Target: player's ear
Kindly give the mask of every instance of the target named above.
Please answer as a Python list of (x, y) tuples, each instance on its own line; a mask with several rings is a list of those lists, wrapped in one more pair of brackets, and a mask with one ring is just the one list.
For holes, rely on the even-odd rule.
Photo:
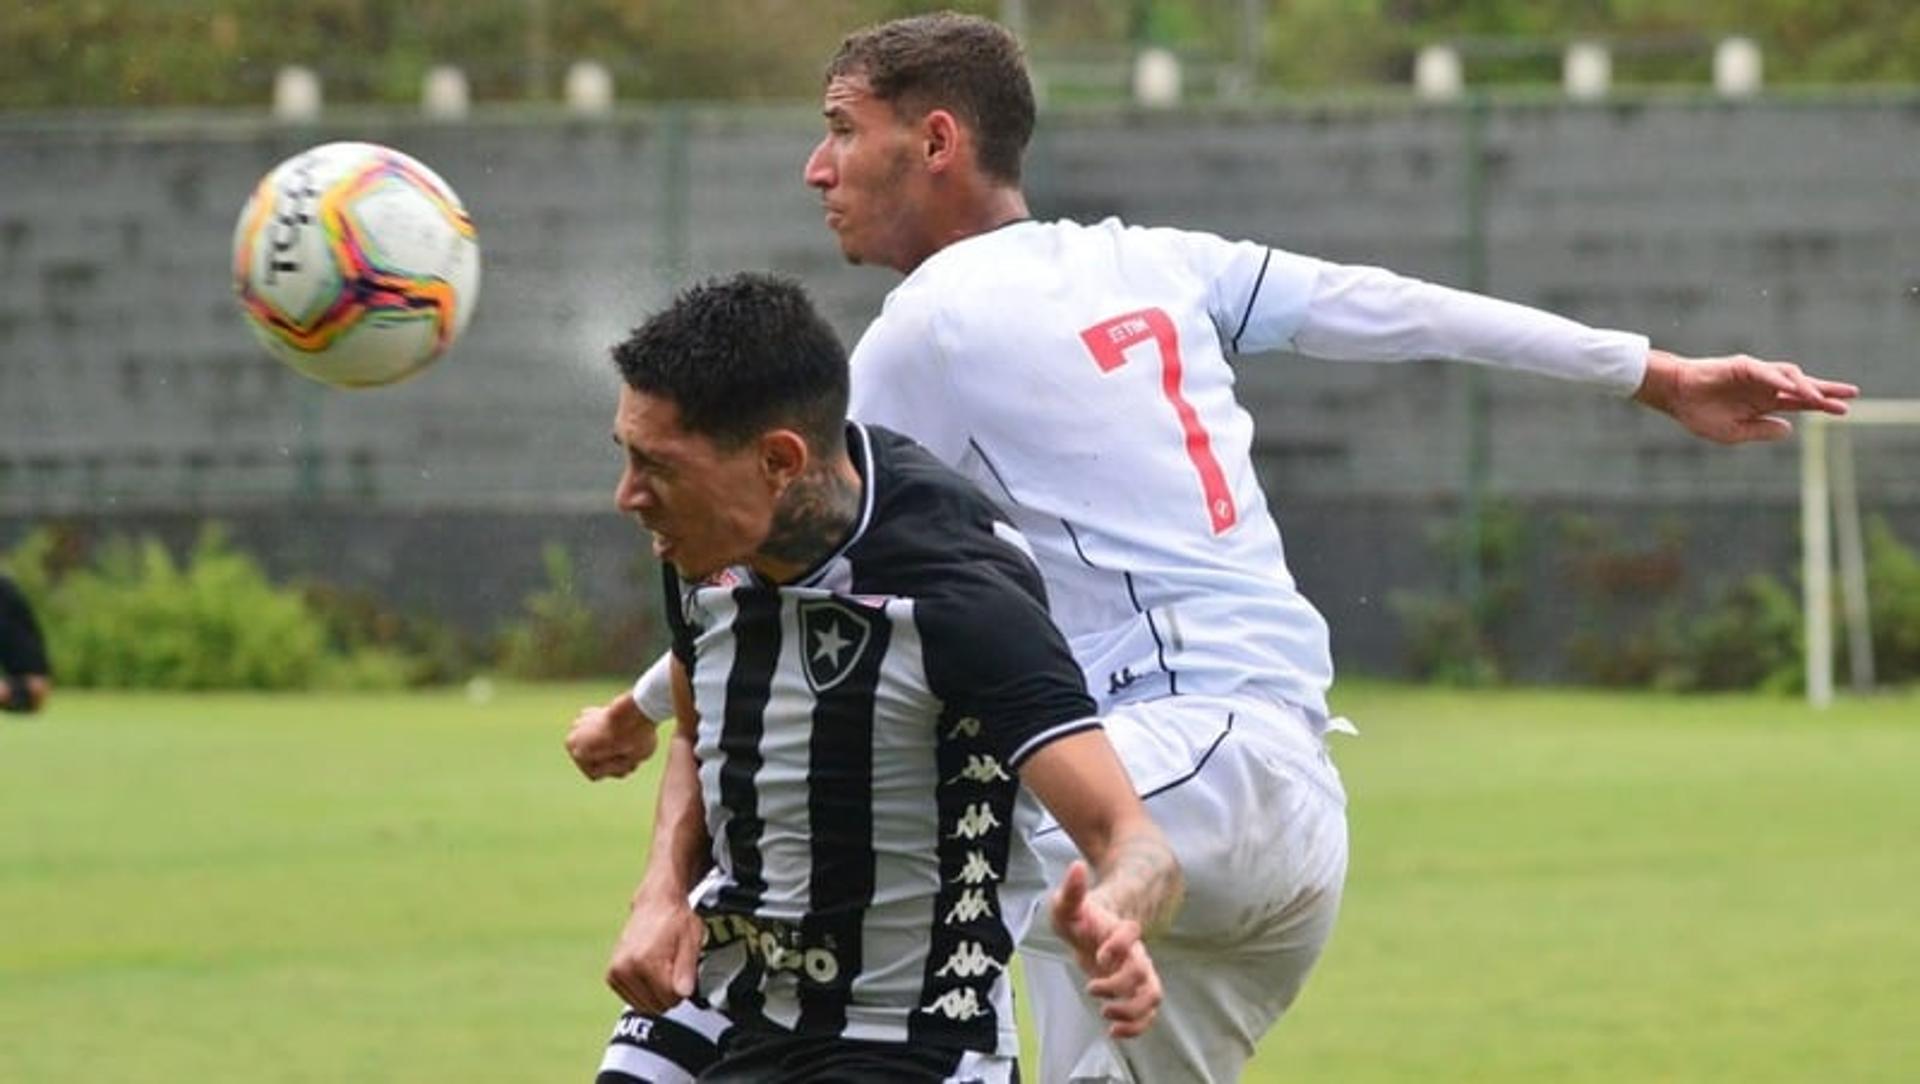
[(794, 430), (781, 428), (769, 431), (759, 438), (760, 461), (763, 474), (775, 492), (780, 492), (807, 469), (811, 460), (811, 451), (804, 437)]
[(946, 109), (933, 109), (926, 114), (921, 125), (921, 133), (923, 144), (923, 159), (930, 171), (939, 172), (952, 168), (957, 162), (963, 135), (963, 131), (956, 117)]

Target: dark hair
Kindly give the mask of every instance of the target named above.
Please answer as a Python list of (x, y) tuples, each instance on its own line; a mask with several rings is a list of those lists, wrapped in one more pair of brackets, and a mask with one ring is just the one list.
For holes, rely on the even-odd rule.
[(899, 115), (916, 118), (935, 108), (951, 110), (977, 134), (979, 165), (989, 176), (1009, 184), (1019, 182), (1022, 156), (1035, 126), (1035, 102), (1021, 47), (1010, 31), (988, 19), (949, 12), (893, 20), (860, 30), (845, 38), (826, 69), (826, 79), (864, 75), (874, 96), (891, 104)]
[(674, 402), (684, 428), (733, 449), (771, 429), (785, 427), (801, 433), (817, 455), (831, 455), (843, 447), (848, 395), (848, 363), (840, 341), (796, 281), (770, 274), (746, 273), (700, 283), (681, 292), (667, 308), (648, 319), (612, 350), (613, 361), (629, 388)]

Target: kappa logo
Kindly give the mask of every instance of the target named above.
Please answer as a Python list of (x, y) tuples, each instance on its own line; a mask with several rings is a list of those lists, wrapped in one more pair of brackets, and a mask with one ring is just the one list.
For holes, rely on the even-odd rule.
[(984, 889), (975, 888), (964, 890), (945, 916), (945, 924), (952, 925), (968, 923), (984, 917), (992, 917), (993, 909)]
[(839, 602), (831, 600), (807, 600), (799, 603), (798, 612), (805, 672), (809, 686), (816, 694), (826, 692), (844, 681), (864, 653), (871, 639), (872, 619)]
[(957, 878), (958, 883), (970, 885), (979, 885), (987, 882), (1000, 880), (1000, 874), (995, 871), (984, 852), (977, 849), (970, 849), (967, 854), (963, 867)]
[(1004, 963), (988, 953), (981, 943), (973, 941), (962, 941), (942, 966), (934, 973), (939, 977), (975, 978), (1006, 969)]
[(955, 824), (955, 829), (947, 838), (974, 840), (1003, 825), (993, 812), (989, 803), (983, 801), (969, 804)]
[(1012, 781), (992, 755), (969, 754), (967, 765), (948, 782), (953, 783), (963, 780), (976, 783), (984, 783)]
[(944, 1016), (950, 1020), (965, 1022), (986, 1014), (991, 1011), (981, 1006), (977, 991), (971, 987), (952, 988), (918, 1010), (923, 1014)]

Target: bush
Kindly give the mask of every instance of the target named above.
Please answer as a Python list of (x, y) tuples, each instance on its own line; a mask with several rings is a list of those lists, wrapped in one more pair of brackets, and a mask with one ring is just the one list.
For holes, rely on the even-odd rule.
[[(1804, 616), (1798, 594), (1773, 576), (1753, 575), (1724, 592), (1699, 615), (1688, 619), (1671, 609), (1664, 612), (1653, 637), (1661, 660), (1654, 676), (1654, 684), (1672, 690), (1756, 689), (1784, 694), (1805, 689)], [(1876, 681), (1893, 685), (1920, 679), (1920, 557), (1905, 546), (1883, 519), (1875, 519), (1867, 529), (1867, 573)]]
[[(159, 541), (115, 539), (104, 545), (93, 563), (55, 578), (42, 567), (36, 585), (49, 647), (60, 681), (77, 686), (200, 689), (223, 688), (283, 689), (309, 686), (321, 674), (327, 647), (323, 627), (308, 613), (297, 594), (275, 588), (251, 559), (231, 549), (222, 531), (210, 528), (201, 535), (184, 564), (178, 564)], [(31, 557), (48, 549), (30, 542), (13, 564), (30, 567)]]
[[(393, 671), (397, 679), (392, 683), (375, 681), (375, 688), (397, 684), (416, 686), (458, 683), (470, 677), (482, 661), (482, 645), (442, 621), (393, 611), (370, 591), (311, 581), (302, 587), (303, 601), (326, 627), (331, 644), (353, 662), (344, 673), (364, 675)], [(365, 683), (349, 675), (326, 683), (335, 686), (364, 687)]]
[(1453, 594), (1395, 591), (1389, 597), (1389, 604), (1403, 626), (1406, 641), (1405, 656), (1408, 668), (1417, 678), (1449, 685), (1472, 686), (1499, 684), (1506, 676), (1502, 639), (1525, 598), (1522, 564), (1532, 543), (1527, 519), (1520, 509), (1499, 503), (1486, 508), (1476, 535), (1458, 521), (1449, 521), (1432, 533), (1432, 543), (1454, 568), (1471, 552), (1480, 574), (1480, 592), (1474, 600)]
[(548, 586), (529, 595), (523, 606), (525, 617), (508, 624), (501, 634), (498, 661), (504, 674), (526, 680), (552, 680), (599, 676), (617, 671), (609, 638), (579, 593), (570, 556), (562, 545), (549, 542), (542, 550)]
[(1868, 526), (1866, 539), (1868, 588), (1876, 680), (1887, 684), (1920, 680), (1920, 556), (1904, 545), (1884, 518), (1876, 517)]
[(39, 612), (58, 681), (76, 687), (201, 689), (394, 688), (418, 681), (433, 668), (399, 645), (337, 636), (301, 590), (273, 585), (253, 559), (231, 547), (222, 529), (205, 529), (181, 562), (158, 540), (113, 538), (91, 555), (76, 534), (46, 529), (34, 531), (9, 554), (5, 563)]
[(1412, 592), (1394, 592), (1389, 601), (1405, 632), (1405, 661), (1411, 672), (1422, 680), (1450, 686), (1471, 687), (1499, 684), (1503, 678), (1497, 651), (1473, 607), (1456, 598)]
[(1727, 589), (1701, 612), (1690, 618), (1671, 608), (1662, 614), (1657, 642), (1664, 645), (1654, 684), (1669, 691), (1690, 691), (1753, 689), (1776, 693), (1795, 692), (1805, 687), (1803, 621), (1801, 608), (1795, 594), (1769, 574), (1754, 574)]

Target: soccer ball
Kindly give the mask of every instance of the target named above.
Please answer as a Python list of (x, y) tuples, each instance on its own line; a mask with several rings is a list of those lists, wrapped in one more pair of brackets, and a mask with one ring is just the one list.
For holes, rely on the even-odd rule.
[(443, 354), (469, 323), (479, 288), (479, 252), (472, 222), (453, 190), (426, 166), (401, 152), (369, 143), (339, 142), (314, 147), (283, 162), (260, 182), (240, 216), (233, 239), (233, 284), (249, 323), (269, 352), (305, 375), (329, 385), (351, 389), (389, 384), (416, 374)]

